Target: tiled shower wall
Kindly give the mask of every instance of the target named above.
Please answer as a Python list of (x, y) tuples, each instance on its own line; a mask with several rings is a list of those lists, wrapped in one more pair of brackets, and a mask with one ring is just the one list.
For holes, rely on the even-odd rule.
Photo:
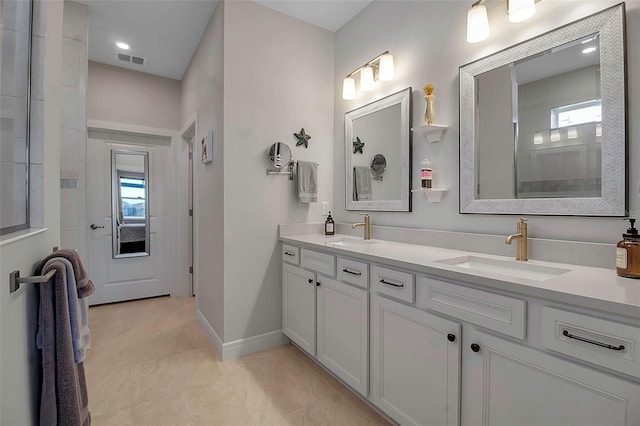
[(87, 34), (88, 30), (88, 10), (87, 5), (66, 1), (64, 7), (64, 27), (62, 73), (62, 82), (60, 175), (61, 201), (61, 247), (77, 249), (83, 259), (86, 259), (86, 245), (85, 236), (88, 225), (86, 221), (86, 145), (87, 129), (86, 110), (88, 63)]

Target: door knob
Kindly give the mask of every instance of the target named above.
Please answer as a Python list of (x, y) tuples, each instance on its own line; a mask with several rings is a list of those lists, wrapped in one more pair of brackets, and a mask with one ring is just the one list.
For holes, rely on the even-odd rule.
[(104, 228), (104, 226), (99, 226), (95, 224), (91, 224), (90, 227), (93, 231), (94, 230), (101, 228)]

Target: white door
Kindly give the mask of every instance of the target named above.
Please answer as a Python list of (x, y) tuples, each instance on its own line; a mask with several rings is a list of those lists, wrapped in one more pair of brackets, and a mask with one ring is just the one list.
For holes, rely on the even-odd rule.
[(545, 353), (470, 329), (465, 329), (463, 357), (462, 425), (474, 426), (551, 425), (574, 426), (636, 426), (640, 424), (640, 386), (552, 356)]
[(459, 421), (460, 351), (460, 324), (428, 313), (424, 311), (372, 294), (371, 313), (371, 398), (374, 404), (380, 408), (393, 419), (403, 425), (424, 425), (457, 426)]
[(282, 320), (283, 328), (283, 333), (299, 346), (313, 356), (316, 348), (316, 289), (315, 274), (297, 267), (283, 263), (283, 316)]
[(318, 276), (317, 284), (317, 359), (347, 384), (364, 396), (368, 397), (368, 378), (369, 374), (368, 357), (368, 291), (356, 288), (332, 279)]
[[(136, 299), (169, 294), (169, 288), (166, 271), (170, 251), (166, 246), (162, 212), (165, 201), (162, 191), (167, 173), (163, 168), (168, 154), (168, 146), (149, 146), (124, 144), (95, 139), (88, 139), (87, 156), (87, 221), (89, 228), (87, 232), (88, 263), (87, 267), (90, 276), (96, 287), (96, 292), (88, 299), (91, 305)], [(149, 256), (121, 258), (114, 259), (112, 253), (111, 171), (111, 150), (124, 150), (149, 152), (149, 174), (147, 207), (150, 219), (150, 249)]]

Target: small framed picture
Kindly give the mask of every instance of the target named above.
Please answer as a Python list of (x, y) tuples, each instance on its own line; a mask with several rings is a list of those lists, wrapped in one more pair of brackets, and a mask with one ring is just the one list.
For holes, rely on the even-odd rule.
[(200, 145), (201, 153), (201, 163), (205, 164), (213, 162), (213, 130), (208, 130), (203, 136), (201, 140), (201, 147)]

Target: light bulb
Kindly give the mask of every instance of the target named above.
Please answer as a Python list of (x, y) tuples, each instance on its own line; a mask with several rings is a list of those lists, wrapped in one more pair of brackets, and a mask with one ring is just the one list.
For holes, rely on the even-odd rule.
[(536, 132), (534, 136), (534, 142), (532, 142), (536, 145), (542, 144), (544, 141), (542, 134), (540, 132)]
[(534, 15), (536, 11), (535, 4), (535, 0), (508, 0), (508, 11), (509, 21), (515, 23), (524, 21), (528, 19)]
[(345, 100), (352, 100), (356, 98), (356, 90), (355, 81), (353, 77), (346, 77), (343, 81), (343, 89), (342, 98)]
[(388, 81), (393, 80), (394, 76), (394, 66), (393, 57), (390, 53), (385, 53), (380, 57), (379, 64), (379, 80), (384, 81)]
[(369, 66), (364, 66), (360, 72), (360, 91), (368, 91), (373, 90), (374, 86), (373, 68)]
[(488, 38), (490, 34), (488, 19), (486, 8), (483, 4), (473, 7), (468, 11), (467, 18), (467, 43), (476, 43), (484, 40)]
[(130, 45), (126, 43), (122, 42), (117, 42), (116, 45), (119, 49), (125, 50), (129, 50), (130, 49)]

